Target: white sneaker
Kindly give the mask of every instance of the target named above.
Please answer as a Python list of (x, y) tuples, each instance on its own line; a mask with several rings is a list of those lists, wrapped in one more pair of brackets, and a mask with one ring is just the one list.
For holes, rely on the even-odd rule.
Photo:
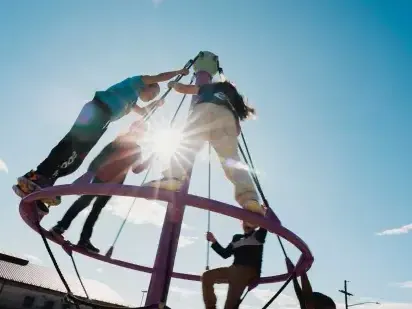
[(244, 203), (243, 208), (252, 212), (258, 213), (259, 214), (263, 216), (264, 216), (266, 211), (265, 210), (259, 202), (255, 200), (249, 200)]
[(159, 189), (163, 189), (173, 191), (179, 191), (183, 185), (183, 181), (181, 179), (175, 178), (166, 178), (166, 177), (159, 180), (152, 181), (143, 185), (144, 187), (151, 186), (149, 187), (154, 187)]

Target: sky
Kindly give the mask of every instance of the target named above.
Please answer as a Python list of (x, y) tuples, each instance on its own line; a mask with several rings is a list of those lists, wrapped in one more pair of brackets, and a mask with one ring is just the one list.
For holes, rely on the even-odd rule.
[[(68, 131), (83, 105), (92, 99), (95, 91), (102, 90), (130, 76), (157, 73), (180, 68), (201, 50), (209, 50), (217, 54), (226, 74), (257, 109), (258, 119), (242, 124), (267, 199), (284, 225), (304, 239), (312, 251), (315, 261), (309, 273), (314, 290), (330, 295), (341, 307), (343, 282), (349, 279), (350, 302), (379, 301), (384, 309), (412, 308), (412, 277), (410, 240), (412, 228), (412, 142), (410, 138), (412, 106), (412, 4), (407, 0), (383, 1), (352, 0), (342, 1), (224, 1), (142, 0), (36, 1), (23, 0), (0, 2), (0, 189), (3, 207), (0, 230), (0, 250), (28, 257), (35, 263), (52, 266), (41, 239), (23, 223), (18, 212), (19, 199), (10, 190), (16, 178), (37, 166)], [(149, 266), (153, 265), (166, 205), (138, 199), (115, 249), (115, 257)], [(148, 275), (114, 267), (82, 256), (75, 256), (82, 276), (109, 286), (128, 304), (138, 305), (150, 279)], [(174, 271), (202, 274), (206, 264), (206, 246), (207, 212), (188, 207), (186, 211)], [(109, 248), (132, 200), (114, 197), (99, 219), (92, 240), (104, 252)], [(173, 279), (168, 304), (171, 308), (182, 307), (203, 308), (200, 285)], [(84, 173), (89, 163), (105, 145), (134, 120), (129, 116), (113, 124), (76, 173), (59, 180), (59, 184), (70, 183)], [(235, 205), (232, 186), (225, 178), (221, 168), (213, 154), (211, 198)], [(263, 275), (285, 272), (284, 260), (275, 236), (270, 235), (265, 246)], [(240, 230), (239, 221), (212, 214), (211, 229), (224, 245)], [(207, 196), (207, 152), (203, 151), (196, 162), (190, 192), (202, 196)], [(247, 298), (241, 308), (259, 309), (281, 284), (260, 285)], [(153, 120), (153, 128), (171, 118), (180, 97), (173, 93)], [(47, 229), (58, 221), (76, 197), (65, 197), (61, 206), (53, 209), (42, 222)], [(294, 293), (289, 286), (271, 308), (298, 308)], [(66, 234), (67, 239), (77, 242), (86, 213), (82, 213)], [(52, 246), (65, 273), (73, 273), (69, 258), (58, 246)], [(223, 260), (210, 252), (210, 267), (230, 265), (231, 260)], [(126, 183), (138, 185), (142, 182), (142, 175), (129, 175)], [(158, 162), (149, 178), (157, 179), (165, 162)], [(187, 101), (178, 118), (178, 126), (184, 124), (188, 106)], [(286, 247), (295, 262), (299, 254), (292, 246)], [(219, 304), (222, 308), (225, 286), (219, 286)]]

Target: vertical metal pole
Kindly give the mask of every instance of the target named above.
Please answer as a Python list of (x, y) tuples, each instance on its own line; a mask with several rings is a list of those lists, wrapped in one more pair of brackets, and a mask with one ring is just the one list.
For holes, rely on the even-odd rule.
[[(185, 205), (177, 201), (168, 204), (155, 261), (146, 299), (145, 306), (156, 304), (165, 305), (166, 299), (169, 289), (171, 280), (171, 276), (174, 264), (184, 213)], [(206, 84), (211, 82), (213, 76), (217, 71), (217, 57), (211, 53), (205, 52), (206, 56), (198, 59), (194, 65), (196, 73), (196, 85)], [(179, 194), (184, 195), (188, 193), (190, 183), (190, 179), (192, 171), (189, 170), (187, 180), (180, 190)], [(197, 99), (197, 96), (192, 96), (192, 107)], [(215, 62), (216, 71), (214, 69), (213, 62)], [(216, 57), (212, 59), (209, 54)], [(197, 62), (202, 65), (196, 66)], [(213, 68), (213, 71), (206, 69)]]

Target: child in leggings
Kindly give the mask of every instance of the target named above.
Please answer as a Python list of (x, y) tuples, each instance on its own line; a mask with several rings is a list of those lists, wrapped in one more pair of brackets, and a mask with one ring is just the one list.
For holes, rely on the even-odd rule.
[[(151, 161), (152, 157), (142, 163), (141, 160), (141, 148), (136, 144), (136, 140), (141, 140), (145, 130), (143, 121), (134, 122), (129, 132), (116, 138), (115, 140), (106, 146), (92, 162), (89, 167), (88, 171), (96, 174), (92, 183), (114, 183), (121, 184), (123, 183), (130, 168), (132, 168), (134, 173), (139, 173), (146, 169)], [(50, 231), (55, 235), (62, 235), (69, 227), (71, 223), (80, 212), (90, 205), (94, 198), (96, 198), (91, 211), (86, 220), (83, 227), (78, 245), (93, 253), (99, 253), (99, 249), (92, 245), (90, 241), (94, 226), (102, 210), (110, 200), (111, 196), (101, 196), (83, 195), (73, 203), (64, 216)]]
[(186, 173), (193, 165), (196, 155), (201, 149), (205, 142), (209, 142), (219, 157), (227, 178), (235, 185), (235, 199), (244, 208), (263, 215), (264, 211), (259, 202), (258, 196), (253, 182), (247, 169), (242, 166), (238, 151), (238, 142), (237, 138), (240, 132), (239, 122), (247, 119), (249, 115), (254, 114), (254, 110), (246, 105), (242, 97), (238, 92), (234, 85), (228, 82), (221, 82), (203, 85), (204, 86), (189, 85), (173, 82), (169, 82), (168, 86), (181, 93), (197, 95), (198, 98), (192, 109), (185, 127), (181, 144), (171, 162), (169, 169), (163, 172), (164, 179), (151, 182), (146, 185), (172, 190), (179, 190), (186, 177)]
[[(313, 292), (310, 282), (306, 273), (301, 275), (301, 279), (302, 289), (300, 286), (296, 276), (293, 279), (293, 283), (296, 295), (300, 305), (300, 309), (336, 309), (336, 304), (331, 298), (324, 294), (317, 292)], [(294, 266), (289, 259), (287, 262), (287, 267), (289, 272), (292, 272), (294, 270)]]
[[(139, 98), (144, 102), (148, 102), (156, 97), (160, 90), (158, 83), (166, 81), (180, 74), (185, 76), (190, 72), (186, 69), (163, 73), (153, 76), (137, 76), (129, 78), (109, 88), (105, 91), (97, 91), (92, 101), (86, 104), (81, 111), (73, 126), (63, 139), (52, 150), (46, 159), (38, 165), (36, 171), (32, 170), (17, 179), (17, 185), (13, 186), (14, 192), (20, 197), (24, 197), (36, 190), (46, 187), (53, 186), (56, 180), (60, 177), (68, 175), (77, 170), (87, 155), (105, 132), (109, 124), (125, 116), (132, 110), (141, 115), (158, 103), (156, 102), (144, 108), (139, 107), (136, 103)], [(57, 205), (61, 202), (59, 197), (48, 199), (44, 199), (43, 202), (49, 205)]]

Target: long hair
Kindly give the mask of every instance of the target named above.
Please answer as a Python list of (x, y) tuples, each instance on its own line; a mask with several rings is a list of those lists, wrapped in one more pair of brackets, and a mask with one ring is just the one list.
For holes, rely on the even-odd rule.
[(255, 114), (255, 110), (247, 105), (242, 95), (241, 96), (234, 85), (228, 81), (220, 82), (215, 83), (215, 92), (222, 92), (227, 95), (234, 110), (240, 120), (244, 120)]

